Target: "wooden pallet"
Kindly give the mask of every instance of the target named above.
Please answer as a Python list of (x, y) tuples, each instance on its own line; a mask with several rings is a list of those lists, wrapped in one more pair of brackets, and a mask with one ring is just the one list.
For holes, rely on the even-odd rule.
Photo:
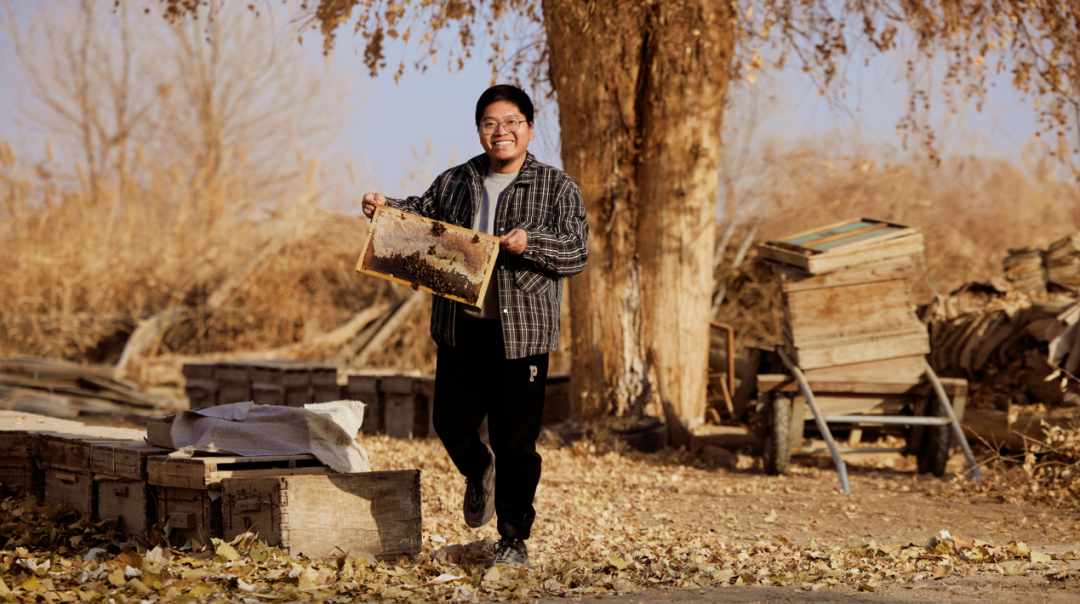
[(174, 488), (197, 489), (217, 488), (223, 479), (240, 476), (251, 477), (297, 475), (320, 475), (334, 473), (331, 469), (325, 466), (314, 455), (295, 455), (289, 456), (236, 457), (230, 456), (210, 456), (183, 458), (175, 458), (164, 456), (153, 456), (148, 459), (147, 464), (148, 482), (153, 485)]

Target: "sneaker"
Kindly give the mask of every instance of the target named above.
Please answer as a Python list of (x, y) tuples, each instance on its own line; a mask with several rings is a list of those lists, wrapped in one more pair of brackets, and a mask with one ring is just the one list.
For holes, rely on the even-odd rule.
[(528, 553), (526, 545), (524, 541), (520, 539), (508, 539), (504, 538), (497, 543), (493, 562), (493, 566), (497, 566), (501, 565), (505, 568), (509, 568), (520, 567), (529, 568)]
[(483, 526), (491, 520), (495, 512), (495, 461), (494, 454), (489, 452), (491, 456), (489, 464), (485, 470), (479, 483), (470, 478), (466, 478), (466, 490), (463, 505), (464, 518), (467, 525), (472, 528), (477, 528)]

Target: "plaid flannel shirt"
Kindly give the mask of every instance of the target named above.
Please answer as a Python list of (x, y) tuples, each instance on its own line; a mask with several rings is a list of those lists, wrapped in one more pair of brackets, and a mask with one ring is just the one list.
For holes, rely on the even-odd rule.
[[(539, 162), (529, 152), (516, 180), (502, 195), (497, 205), (494, 234), (503, 235), (518, 227), (527, 233), (527, 247), (520, 256), (500, 251), (495, 270), (498, 281), (500, 314), (506, 358), (513, 359), (557, 350), (561, 321), (562, 279), (582, 273), (587, 263), (588, 224), (579, 189), (569, 176), (560, 170)], [(470, 229), (481, 202), (483, 183), (491, 164), (487, 155), (480, 155), (441, 174), (423, 195), (385, 201), (388, 206)], [(458, 302), (436, 296), (432, 303), (431, 336), (438, 343), (453, 346)]]

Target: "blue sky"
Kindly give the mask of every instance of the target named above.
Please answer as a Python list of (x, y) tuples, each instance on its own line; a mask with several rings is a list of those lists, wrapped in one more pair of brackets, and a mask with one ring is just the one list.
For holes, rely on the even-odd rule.
[[(414, 188), (402, 192), (402, 183), (410, 177), (407, 163), (415, 164), (414, 149), (422, 153), (430, 140), (433, 157), (430, 173), (481, 152), (473, 123), (475, 100), (490, 82), (491, 72), (481, 45), (462, 71), (449, 74), (443, 64), (421, 73), (409, 68), (398, 84), (393, 81), (391, 69), (371, 79), (362, 63), (362, 41), (349, 35), (346, 26), (340, 34), (332, 61), (336, 73), (326, 77), (349, 77), (353, 83), (348, 103), (353, 113), (326, 153), (368, 169), (370, 174), (358, 188), (377, 188), (389, 194), (418, 193)], [(855, 60), (845, 73), (849, 81), (840, 110), (819, 95), (809, 79), (794, 68), (759, 80), (755, 86), (767, 96), (775, 97), (763, 114), (764, 127), (760, 135), (782, 143), (817, 139), (826, 133), (856, 139), (872, 147), (900, 147), (895, 128), (907, 105), (906, 85), (899, 81), (899, 54), (873, 59), (868, 68)], [(935, 105), (932, 119), (948, 153), (968, 153), (1015, 158), (1035, 130), (1032, 105), (1014, 92), (1004, 78), (995, 85), (982, 113), (967, 105), (958, 116), (945, 121), (941, 107)], [(8, 36), (0, 32), (0, 137), (16, 143), (34, 139), (34, 133), (23, 128), (16, 119), (21, 79)], [(548, 103), (537, 117), (537, 139), (531, 149), (543, 161), (558, 165), (558, 127), (555, 108)], [(321, 54), (321, 42), (311, 31), (303, 44), (314, 60)], [(737, 104), (751, 90), (747, 83), (733, 89)], [(385, 54), (389, 57), (403, 56), (402, 47), (390, 43)], [(407, 66), (418, 56), (413, 47), (404, 51)], [(729, 113), (728, 119), (735, 125), (740, 115), (737, 110)], [(281, 29), (280, 39), (293, 39), (288, 29)], [(363, 191), (347, 191), (347, 196), (357, 195)], [(292, 28), (279, 20), (279, 28)]]

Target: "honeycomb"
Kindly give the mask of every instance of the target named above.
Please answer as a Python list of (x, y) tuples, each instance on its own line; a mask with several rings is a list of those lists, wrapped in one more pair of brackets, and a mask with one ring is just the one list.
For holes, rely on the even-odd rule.
[(443, 223), (392, 209), (380, 208), (370, 226), (369, 242), (358, 268), (409, 283), (415, 289), (423, 288), (435, 294), (459, 299), (473, 306), (478, 306), (489, 264), (500, 248), (497, 242), (471, 231), (449, 228)]

